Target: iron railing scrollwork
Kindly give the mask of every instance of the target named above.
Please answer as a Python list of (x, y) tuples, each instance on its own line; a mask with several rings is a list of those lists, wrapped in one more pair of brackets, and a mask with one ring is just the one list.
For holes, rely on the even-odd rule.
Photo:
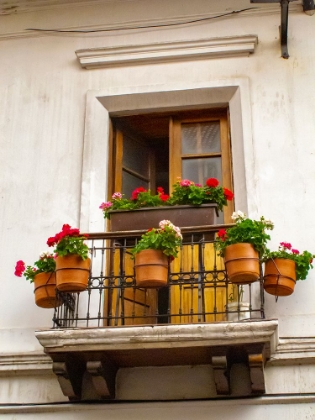
[(53, 320), (53, 328), (113, 327), (127, 325), (143, 325), (216, 322), (225, 321), (248, 321), (255, 318), (264, 318), (264, 297), (262, 283), (262, 277), (252, 285), (236, 286), (229, 282), (223, 260), (218, 256), (214, 246), (214, 234), (221, 226), (204, 227), (183, 229), (184, 238), (182, 247), (178, 258), (170, 264), (167, 287), (156, 289), (137, 288), (134, 271), (134, 262), (130, 252), (143, 232), (139, 231), (100, 233), (89, 234), (89, 245), (91, 253), (91, 268), (88, 287), (84, 292), (71, 294), (58, 292), (58, 298), (62, 298), (63, 304), (55, 309)]

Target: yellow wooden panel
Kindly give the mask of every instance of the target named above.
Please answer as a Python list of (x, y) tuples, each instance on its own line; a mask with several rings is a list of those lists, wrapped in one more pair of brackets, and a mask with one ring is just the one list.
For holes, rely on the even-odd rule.
[[(212, 273), (207, 273), (214, 270), (224, 270), (224, 262), (222, 258), (218, 257), (214, 249), (214, 243), (200, 243), (202, 244), (184, 245), (177, 259), (172, 262), (171, 267), (172, 278), (174, 282), (178, 281), (178, 285), (172, 285), (171, 302), (171, 314), (183, 314), (180, 316), (175, 316), (171, 317), (171, 323), (186, 323), (209, 322), (221, 321), (225, 320), (225, 307), (227, 299), (224, 274), (218, 274), (218, 278), (214, 279)], [(188, 281), (191, 277), (195, 283), (199, 280), (199, 284), (182, 284), (181, 281)], [(199, 273), (200, 272), (207, 272), (204, 281), (202, 283)], [(213, 315), (207, 315), (204, 317), (198, 314), (210, 312), (216, 313)]]
[[(133, 287), (134, 263), (131, 254), (118, 246), (113, 253), (111, 252), (110, 262), (107, 275), (110, 275), (114, 279), (108, 290), (107, 309), (107, 313), (110, 319), (109, 325), (124, 325), (147, 324), (152, 324), (156, 323), (156, 317), (150, 315), (156, 315), (157, 307), (157, 291), (154, 289), (140, 289)], [(126, 285), (122, 285), (121, 281), (126, 281)]]

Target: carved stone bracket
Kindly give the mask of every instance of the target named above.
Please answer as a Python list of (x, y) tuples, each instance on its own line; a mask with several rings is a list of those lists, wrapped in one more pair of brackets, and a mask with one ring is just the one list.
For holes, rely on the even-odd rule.
[(229, 395), (230, 393), (230, 389), (229, 376), (227, 360), (226, 356), (213, 356), (212, 359), (212, 364), (214, 372), (214, 379), (217, 392), (218, 395)]
[[(45, 351), (53, 360), (53, 371), (57, 376), (63, 393), (71, 399), (85, 400), (115, 399), (115, 389), (116, 375), (119, 368), (154, 366), (205, 365), (213, 365), (213, 380), (218, 396), (251, 395), (259, 395), (265, 393), (264, 365), (278, 345), (277, 320), (245, 322), (237, 322), (156, 326), (137, 326), (110, 328), (70, 329), (57, 329), (38, 332), (37, 337), (44, 347)], [(238, 376), (239, 368), (244, 376), (244, 387)]]
[(58, 379), (61, 389), (64, 395), (68, 397), (72, 400), (80, 399), (81, 397), (82, 384), (83, 372), (79, 366), (76, 370), (76, 365), (72, 363), (60, 362), (53, 362), (53, 371), (56, 375)]
[(107, 360), (108, 361), (88, 361), (86, 367), (87, 365), (87, 372), (91, 375), (94, 388), (96, 392), (100, 397), (105, 398), (115, 398), (115, 382), (117, 370), (117, 367)]
[(250, 370), (250, 376), (251, 382), (252, 394), (261, 394), (265, 393), (264, 369), (264, 358), (262, 353), (257, 353), (259, 354), (249, 354), (248, 357), (248, 362)]

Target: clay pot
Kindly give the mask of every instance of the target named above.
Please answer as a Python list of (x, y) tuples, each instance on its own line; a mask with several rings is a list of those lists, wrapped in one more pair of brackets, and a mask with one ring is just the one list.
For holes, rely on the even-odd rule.
[(90, 259), (83, 260), (79, 255), (71, 254), (64, 257), (58, 256), (56, 259), (56, 268), (57, 290), (64, 292), (80, 292), (86, 290), (88, 283), (90, 267)]
[(230, 245), (226, 247), (224, 256), (225, 264), (229, 280), (233, 283), (240, 284), (249, 284), (256, 281), (260, 276), (260, 271), (259, 256), (258, 252), (254, 249), (253, 245), (248, 243), (240, 243), (236, 244)]
[(264, 288), (266, 292), (272, 295), (277, 296), (288, 296), (292, 294), (294, 290), (296, 282), (296, 265), (293, 260), (287, 259), (276, 258), (266, 261), (265, 265), (264, 276)]
[(168, 258), (163, 252), (159, 250), (148, 249), (140, 252), (135, 256), (135, 266), (136, 285), (140, 287), (150, 288), (154, 288), (163, 287), (167, 285), (168, 275)]
[(34, 280), (34, 287), (35, 301), (36, 305), (42, 308), (54, 308), (60, 306), (62, 302), (56, 300), (56, 276), (55, 272), (43, 272), (35, 275)]

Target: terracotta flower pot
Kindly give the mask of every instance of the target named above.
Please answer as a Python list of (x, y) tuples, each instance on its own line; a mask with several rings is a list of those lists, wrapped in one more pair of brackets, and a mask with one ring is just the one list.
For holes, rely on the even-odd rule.
[(225, 264), (229, 280), (233, 283), (240, 284), (248, 284), (256, 281), (260, 276), (260, 271), (259, 256), (258, 252), (254, 249), (253, 245), (248, 243), (240, 243), (227, 246), (224, 253)]
[(136, 285), (140, 287), (152, 288), (163, 287), (167, 285), (168, 275), (168, 258), (163, 252), (159, 250), (148, 249), (140, 252), (135, 256), (135, 267)]
[(90, 259), (83, 260), (79, 255), (71, 254), (64, 257), (57, 256), (56, 261), (56, 268), (57, 290), (64, 292), (80, 292), (86, 290), (88, 283), (90, 267)]
[(264, 278), (264, 288), (266, 292), (272, 295), (277, 296), (287, 296), (292, 294), (294, 290), (296, 282), (296, 266), (294, 261), (287, 259), (276, 258), (271, 260), (266, 261), (265, 265)]
[(34, 280), (34, 287), (35, 301), (36, 305), (42, 308), (53, 308), (61, 305), (62, 302), (56, 300), (56, 276), (55, 272), (51, 272), (47, 273), (46, 272), (35, 275)]

